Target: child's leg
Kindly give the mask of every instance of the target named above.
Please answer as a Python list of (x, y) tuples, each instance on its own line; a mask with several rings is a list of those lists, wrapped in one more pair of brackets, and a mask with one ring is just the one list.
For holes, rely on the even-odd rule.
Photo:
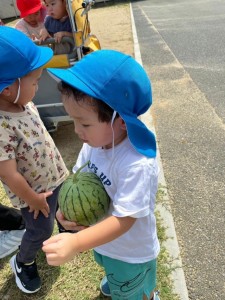
[(153, 292), (156, 286), (156, 259), (146, 263), (131, 264), (124, 262), (104, 256), (94, 252), (95, 259), (97, 263), (104, 267), (107, 278), (111, 296), (112, 300), (125, 300), (127, 299), (132, 300), (136, 300), (151, 299), (150, 297), (154, 295)]
[(148, 297), (145, 295), (144, 294), (143, 300), (160, 300), (159, 295), (159, 291), (155, 291), (157, 292), (151, 292), (150, 297)]
[(26, 227), (26, 231), (23, 237), (20, 249), (17, 255), (17, 262), (28, 263), (34, 261), (37, 253), (42, 247), (43, 241), (49, 238), (53, 232), (55, 216), (56, 212), (57, 202), (59, 187), (54, 190), (53, 194), (49, 197), (47, 199), (50, 208), (50, 212), (48, 218), (47, 218), (40, 212), (37, 219), (34, 219), (34, 214), (29, 212), (29, 207), (23, 208), (21, 210), (22, 215), (25, 221)]

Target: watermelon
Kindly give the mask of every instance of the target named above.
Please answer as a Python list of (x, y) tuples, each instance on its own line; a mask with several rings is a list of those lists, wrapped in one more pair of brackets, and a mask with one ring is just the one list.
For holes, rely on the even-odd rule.
[(60, 209), (66, 219), (70, 221), (73, 221), (80, 225), (87, 226), (92, 225), (99, 221), (107, 214), (109, 207), (110, 199), (101, 181), (97, 175), (93, 173), (81, 172), (81, 170), (89, 163), (87, 163), (78, 169), (76, 173), (66, 179), (63, 184), (59, 192), (58, 201)]

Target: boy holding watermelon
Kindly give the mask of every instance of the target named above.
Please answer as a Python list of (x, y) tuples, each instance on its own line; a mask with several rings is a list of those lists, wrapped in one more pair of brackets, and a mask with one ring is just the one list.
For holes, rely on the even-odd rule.
[(13, 28), (1, 25), (0, 30), (0, 141), (0, 177), (9, 198), (13, 206), (20, 209), (25, 223), (25, 232), (22, 239), (19, 251), (10, 259), (10, 264), (15, 276), (17, 286), (25, 293), (31, 294), (36, 292), (42, 287), (35, 260), (37, 253), (42, 248), (42, 242), (51, 236), (53, 230), (57, 203), (57, 197), (60, 186), (69, 173), (55, 144), (40, 118), (39, 114), (32, 100), (38, 88), (38, 82), (41, 76), (43, 67), (53, 56), (52, 50), (47, 47), (36, 46), (25, 34)]
[(64, 233), (55, 236), (45, 241), (43, 246), (49, 265), (60, 265), (72, 259), (75, 254), (94, 248), (95, 259), (105, 270), (106, 275), (100, 285), (102, 293), (107, 296), (111, 296), (113, 300), (125, 299), (134, 300), (160, 299), (154, 291), (156, 284), (156, 261), (160, 248), (156, 230), (156, 223), (154, 211), (158, 180), (158, 167), (156, 159), (156, 144), (154, 135), (141, 121), (138, 116), (146, 112), (152, 103), (151, 85), (147, 75), (144, 70), (132, 57), (113, 50), (100, 50), (88, 55), (69, 69), (49, 69), (50, 73), (61, 80), (60, 87), (65, 108), (69, 115), (74, 119), (75, 131), (84, 143), (73, 171), (75, 171), (89, 160), (88, 166), (83, 171), (95, 173), (101, 180), (111, 200), (109, 215), (96, 224), (85, 229), (77, 224), (65, 220), (61, 212), (58, 212), (58, 219), (66, 229), (79, 230), (76, 234)]

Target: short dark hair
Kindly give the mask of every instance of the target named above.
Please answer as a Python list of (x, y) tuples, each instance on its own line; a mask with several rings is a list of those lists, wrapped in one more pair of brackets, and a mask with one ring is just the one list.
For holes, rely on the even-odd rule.
[[(84, 102), (87, 102), (92, 106), (94, 111), (98, 112), (98, 119), (100, 122), (104, 122), (108, 123), (111, 122), (112, 117), (114, 110), (100, 99), (94, 98), (73, 87), (62, 81), (61, 80), (58, 84), (58, 88), (62, 95), (65, 95), (69, 97), (72, 96), (76, 102), (79, 102), (84, 101), (84, 96), (88, 96), (90, 98), (86, 101), (87, 97)], [(119, 116), (117, 112), (116, 117), (118, 117)]]

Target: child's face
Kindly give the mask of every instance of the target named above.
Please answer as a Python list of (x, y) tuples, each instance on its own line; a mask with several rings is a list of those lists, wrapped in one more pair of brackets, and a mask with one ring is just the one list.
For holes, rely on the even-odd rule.
[[(21, 105), (25, 105), (33, 99), (38, 89), (38, 82), (41, 76), (42, 72), (42, 68), (40, 68), (38, 69), (33, 71), (27, 75), (21, 78), (20, 83), (20, 95), (17, 104)], [(18, 91), (18, 87), (19, 83), (18, 80), (12, 85), (14, 85), (14, 89), (13, 91), (14, 95), (13, 95), (12, 99), (15, 99)]]
[(64, 0), (47, 0), (45, 1), (47, 12), (47, 14), (51, 16), (52, 18), (56, 19), (60, 19), (67, 15), (66, 5)]
[(40, 21), (40, 11), (37, 12), (32, 14), (31, 14), (25, 17), (24, 18), (24, 19), (30, 26), (35, 27), (37, 26)]
[[(85, 98), (90, 98), (87, 96), (84, 97), (84, 101), (77, 102), (70, 96), (62, 95), (62, 99), (64, 104), (65, 109), (72, 119), (74, 120), (75, 132), (78, 136), (83, 142), (88, 144), (93, 147), (102, 147), (106, 149), (112, 148), (113, 135), (111, 125), (111, 123), (101, 122), (98, 119), (98, 115), (89, 102), (85, 102)], [(114, 137), (114, 145), (119, 144), (126, 136), (126, 129), (123, 121), (120, 117), (115, 119), (113, 123)]]

